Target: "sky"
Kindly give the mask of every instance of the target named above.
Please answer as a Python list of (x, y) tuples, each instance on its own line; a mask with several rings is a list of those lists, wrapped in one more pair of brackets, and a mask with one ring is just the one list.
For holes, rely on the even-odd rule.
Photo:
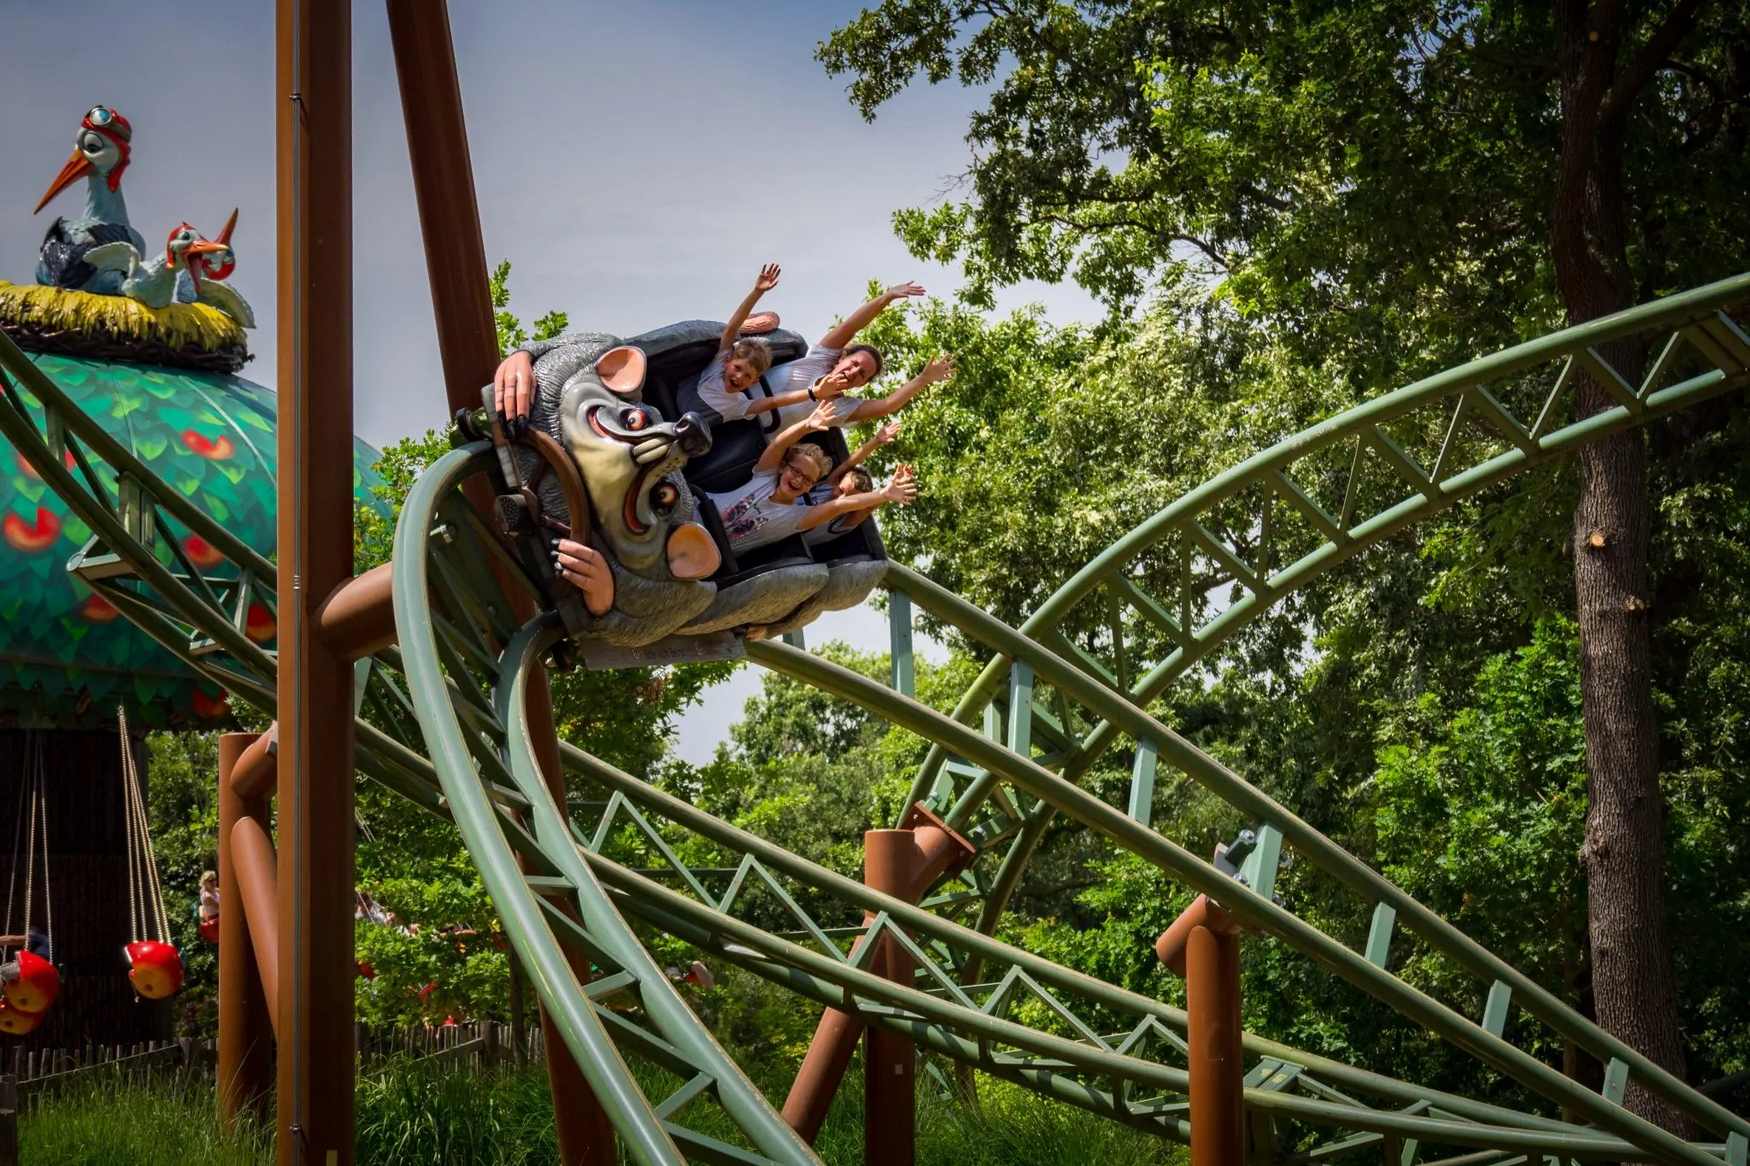
[[(919, 280), (934, 295), (951, 295), (960, 284), (954, 269), (912, 260), (890, 229), (893, 210), (940, 202), (969, 163), (965, 122), (979, 95), (953, 85), (913, 87), (866, 124), (813, 56), (816, 45), (860, 7), (839, 2), (544, 2), (456, 0), (449, 5), (487, 257), (512, 261), (512, 308), (528, 320), (557, 307), (577, 326), (627, 335), (680, 318), (727, 316), (766, 260), (783, 263), (783, 283), (764, 303), (811, 339), (859, 303), (867, 280)], [(133, 124), (133, 157), (123, 185), (132, 222), (153, 247), (184, 219), (212, 235), (238, 207), (236, 286), (265, 326), (250, 337), (255, 358), (243, 375), (274, 386), (274, 7), (273, 3), (0, 0), (0, 75), (8, 79), (0, 148), (0, 278), (27, 283), (51, 216), (79, 212), (83, 191), (71, 189), (33, 219), (30, 212), (67, 156), (81, 115), (97, 101), (112, 105)], [(439, 362), (384, 4), (354, 4), (354, 384), (356, 432), (376, 446), (445, 422)], [(759, 681), (751, 666), (714, 690), (681, 723), (675, 750), (690, 761), (708, 758)], [(887, 647), (885, 618), (867, 607), (827, 617), (807, 630), (811, 645), (837, 637), (872, 651)], [(1022, 286), (1002, 297), (999, 310), (1039, 301), (1057, 322), (1098, 318), (1098, 308), (1074, 287)]]

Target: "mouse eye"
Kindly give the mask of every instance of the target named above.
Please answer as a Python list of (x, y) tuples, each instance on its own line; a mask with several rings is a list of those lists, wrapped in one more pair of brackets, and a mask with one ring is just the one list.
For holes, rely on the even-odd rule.
[(666, 515), (672, 511), (679, 501), (679, 490), (673, 483), (664, 481), (658, 484), (652, 489), (650, 496), (651, 507), (657, 514)]
[(628, 408), (621, 413), (621, 424), (625, 429), (636, 431), (644, 429), (648, 424), (648, 418), (642, 410)]

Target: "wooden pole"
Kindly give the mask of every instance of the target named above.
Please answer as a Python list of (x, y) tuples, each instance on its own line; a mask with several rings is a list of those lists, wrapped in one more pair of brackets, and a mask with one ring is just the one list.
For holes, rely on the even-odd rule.
[(279, 313), (278, 526), (278, 708), (280, 977), (277, 1072), (277, 1159), (281, 1166), (350, 1166), (354, 1159), (353, 898), (353, 756), (352, 667), (319, 637), (318, 607), (352, 572), (351, 0), (279, 0), (277, 21)]
[(230, 733), (220, 736), (218, 754), (218, 870), (220, 885), (218, 1001), (219, 1031), (216, 1071), (217, 1099), (221, 1121), (229, 1127), (244, 1110), (261, 1111), (272, 1082), (273, 1053), (271, 1023), (259, 966), (249, 940), (231, 840), (236, 822), (247, 815), (266, 822), (269, 804), (266, 797), (244, 798), (233, 779), (240, 757), (258, 735), (247, 733)]
[[(437, 326), (448, 404), (451, 411), (476, 408), (499, 360), (484, 251), (446, 5), (440, 0), (388, 0), (387, 7)], [(612, 1126), (543, 1008), (541, 1014), (561, 1159), (568, 1166), (606, 1166), (616, 1160)], [(528, 681), (526, 705), (534, 749), (559, 806), (565, 804), (564, 780), (552, 724), (550, 695), (545, 672), (537, 671)], [(533, 615), (533, 604), (519, 590), (504, 587), (519, 620)], [(479, 486), (469, 492), (470, 501), (490, 519), (490, 499)], [(589, 979), (588, 960), (573, 955), (572, 964), (580, 979)]]

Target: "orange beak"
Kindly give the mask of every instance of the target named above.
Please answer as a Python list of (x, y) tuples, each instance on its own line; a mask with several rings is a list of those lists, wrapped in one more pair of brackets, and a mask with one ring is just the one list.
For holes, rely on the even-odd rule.
[(95, 169), (79, 150), (74, 150), (66, 163), (32, 213), (38, 213), (59, 193), (78, 179), (91, 173)]
[(196, 257), (204, 254), (221, 252), (227, 249), (225, 245), (204, 240), (197, 240), (187, 246), (182, 257), (191, 277), (198, 286), (201, 275), (201, 266), (194, 261)]

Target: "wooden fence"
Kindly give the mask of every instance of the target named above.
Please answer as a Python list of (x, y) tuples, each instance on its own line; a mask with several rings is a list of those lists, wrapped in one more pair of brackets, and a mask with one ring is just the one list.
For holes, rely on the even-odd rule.
[[(0, 1076), (12, 1079), (20, 1109), (64, 1086), (102, 1076), (132, 1083), (154, 1076), (185, 1074), (212, 1081), (216, 1062), (216, 1042), (211, 1039), (186, 1039), (119, 1045), (89, 1045), (79, 1049), (33, 1049), (0, 1046)], [(544, 1051), (539, 1027), (530, 1029), (519, 1051), (510, 1025), (494, 1022), (473, 1022), (454, 1026), (372, 1030), (361, 1025), (355, 1032), (361, 1063), (366, 1067), (396, 1058), (428, 1061), (474, 1072), (501, 1063), (523, 1063), (541, 1057)]]

